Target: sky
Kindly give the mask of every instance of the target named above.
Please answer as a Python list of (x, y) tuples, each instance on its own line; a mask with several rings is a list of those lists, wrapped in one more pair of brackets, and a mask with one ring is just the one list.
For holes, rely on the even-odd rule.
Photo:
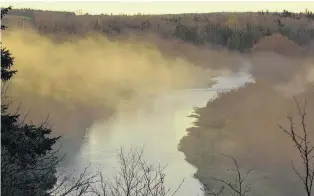
[(262, 1), (258, 2), (246, 1), (239, 2), (231, 1), (230, 2), (224, 1), (210, 2), (198, 1), (167, 1), (127, 1), (88, 1), (90, 2), (84, 1), (66, 1), (36, 1), (30, 2), (9, 0), (2, 0), (0, 5), (5, 6), (11, 5), (15, 8), (28, 8), (46, 10), (69, 11), (76, 11), (81, 10), (85, 13), (94, 14), (136, 14), (140, 13), (143, 14), (158, 14), (181, 13), (193, 13), (216, 12), (220, 12), (224, 11), (229, 12), (255, 11), (259, 11), (268, 9), (270, 11), (281, 11), (285, 9), (289, 11), (298, 12), (304, 11), (307, 7), (308, 10), (314, 11), (314, 1), (310, 2), (276, 2)]

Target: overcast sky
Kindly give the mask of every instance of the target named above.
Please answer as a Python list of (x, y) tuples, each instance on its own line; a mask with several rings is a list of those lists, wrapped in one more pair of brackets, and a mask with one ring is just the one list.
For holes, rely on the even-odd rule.
[(314, 9), (314, 2), (269, 2), (265, 1), (255, 2), (206, 2), (175, 2), (177, 1), (167, 2), (154, 1), (146, 2), (130, 2), (126, 1), (122, 2), (113, 1), (109, 2), (64, 2), (54, 2), (50, 1), (42, 2), (19, 2), (6, 0), (1, 2), (2, 6), (12, 5), (15, 8), (28, 8), (48, 10), (57, 10), (76, 11), (81, 10), (90, 14), (99, 14), (104, 13), (111, 14), (135, 14), (139, 13), (148, 14), (182, 13), (195, 13), (229, 11), (258, 11), (267, 9), (270, 11), (281, 11), (285, 9), (289, 11), (297, 12), (304, 11), (306, 8), (313, 11)]

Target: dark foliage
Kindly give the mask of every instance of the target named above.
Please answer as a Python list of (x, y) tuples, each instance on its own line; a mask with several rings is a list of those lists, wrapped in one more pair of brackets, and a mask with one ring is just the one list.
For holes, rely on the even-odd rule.
[[(2, 20), (4, 16), (8, 14), (9, 10), (12, 10), (12, 7), (7, 7), (9, 8), (1, 8), (1, 20)], [(5, 25), (1, 24), (1, 30), (3, 30), (7, 27)]]
[(6, 48), (2, 48), (1, 46), (1, 78), (3, 82), (10, 80), (12, 77), (17, 71), (15, 70), (10, 70), (13, 65), (14, 61), (14, 58), (12, 57), (10, 52)]
[[(1, 110), (1, 189), (2, 195), (27, 195), (31, 196), (40, 195), (47, 195), (45, 192), (49, 189), (51, 189), (56, 182), (55, 171), (56, 173), (56, 167), (59, 162), (59, 159), (55, 157), (55, 152), (53, 151), (52, 147), (60, 137), (56, 137), (50, 138), (51, 129), (44, 123), (38, 126), (31, 124), (27, 124), (20, 120), (20, 114), (12, 114), (8, 112), (9, 104), (2, 93)], [(6, 48), (1, 48), (1, 75), (2, 83), (5, 83), (10, 80), (17, 71), (15, 70), (10, 70), (14, 64), (14, 59)], [(11, 8), (1, 9), (1, 19), (6, 15)], [(1, 30), (5, 30), (5, 26), (1, 26)]]
[[(10, 78), (18, 71), (12, 70), (9, 69), (13, 66), (14, 59), (11, 55), (11, 53), (5, 47), (4, 49), (1, 45), (1, 78), (3, 82), (6, 81), (10, 80)], [(1, 9), (1, 21), (8, 12), (10, 9), (11, 11), (11, 7), (7, 8), (5, 8)], [(1, 30), (3, 30), (7, 27), (5, 25), (1, 24)]]

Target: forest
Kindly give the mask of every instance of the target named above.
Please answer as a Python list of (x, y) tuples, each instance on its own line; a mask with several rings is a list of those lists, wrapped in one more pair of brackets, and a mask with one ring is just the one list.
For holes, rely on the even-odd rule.
[[(120, 99), (128, 99), (139, 94), (153, 94), (148, 87), (158, 82), (154, 87), (162, 92), (174, 88), (179, 88), (208, 84), (207, 80), (191, 84), (184, 81), (208, 68), (212, 73), (227, 70), (231, 72), (240, 67), (236, 62), (237, 57), (251, 62), (250, 73), (256, 81), (231, 91), (219, 93), (217, 99), (208, 101), (205, 107), (194, 108), (194, 114), (186, 114), (196, 119), (178, 145), (179, 151), (183, 152), (188, 162), (198, 169), (194, 176), (202, 183), (204, 195), (234, 195), (238, 196), (255, 195), (313, 195), (312, 188), (314, 178), (313, 145), (312, 147), (314, 122), (310, 120), (314, 109), (313, 99), (314, 35), (314, 13), (308, 9), (298, 14), (284, 10), (280, 12), (271, 12), (267, 11), (239, 13), (197, 13), (154, 15), (93, 15), (80, 13), (21, 9), (1, 8), (1, 32), (2, 36), (1, 53), (1, 195), (46, 195), (67, 195), (156, 196), (176, 194), (176, 187), (171, 187), (172, 191), (164, 185), (165, 174), (162, 167), (148, 164), (143, 157), (143, 151), (134, 149), (128, 154), (121, 149), (117, 156), (121, 167), (112, 182), (107, 182), (102, 174), (88, 174), (88, 167), (78, 177), (60, 176), (57, 171), (58, 166), (65, 160), (64, 153), (71, 148), (78, 150), (82, 142), (75, 142), (63, 135), (66, 129), (73, 129), (71, 136), (78, 134), (80, 139), (86, 133), (86, 129), (98, 120), (114, 114)], [(139, 64), (151, 61), (141, 60), (139, 53), (132, 57), (133, 44), (148, 42), (148, 46), (135, 48), (146, 58), (147, 48), (155, 48), (159, 53), (150, 52), (147, 58), (151, 58), (161, 66), (166, 64), (166, 68), (147, 68), (147, 78), (131, 72), (139, 71), (131, 64), (122, 66), (130, 76), (122, 79), (116, 76), (106, 82), (102, 77), (110, 77), (115, 74), (97, 75), (97, 72), (112, 70), (108, 68), (101, 70), (97, 65), (96, 57), (86, 51), (92, 51), (96, 41), (100, 43), (119, 43), (111, 47), (132, 47), (119, 52)], [(64, 50), (56, 48), (65, 43), (69, 44), (68, 52), (74, 43), (85, 44), (76, 40), (93, 37), (97, 40), (85, 47), (86, 63), (93, 72), (78, 69), (73, 60), (68, 72), (67, 67), (51, 68), (55, 64), (48, 64), (45, 68), (37, 69), (35, 63), (45, 62), (46, 56), (57, 62), (73, 54), (52, 55)], [(21, 49), (12, 40), (24, 34), (29, 51), (41, 45), (30, 41), (44, 37), (50, 40), (44, 49), (52, 51), (36, 62), (36, 56)], [(236, 174), (235, 183), (211, 176), (224, 173), (229, 166), (230, 160)], [(28, 117), (28, 109), (21, 108), (13, 101), (16, 97), (25, 104), (39, 104)], [(65, 148), (61, 149), (54, 146), (65, 137)], [(44, 88), (55, 83), (53, 93), (44, 92)], [(68, 79), (58, 84), (59, 77), (63, 71)], [(101, 94), (94, 93), (101, 88), (111, 89)], [(149, 81), (151, 72), (157, 75), (154, 82)], [(20, 59), (26, 60), (29, 67), (17, 66), (22, 64)], [(231, 155), (228, 163), (220, 153)], [(7, 87), (11, 85), (20, 87), (11, 92)], [(51, 110), (59, 115), (44, 116)], [(113, 62), (111, 66), (118, 66), (115, 61), (109, 58), (108, 62)], [(79, 87), (69, 80), (81, 82)], [(169, 75), (169, 84), (162, 74)], [(99, 39), (97, 36), (105, 37), (106, 41)], [(155, 60), (163, 56), (163, 61)], [(297, 118), (292, 118), (291, 110)], [(79, 58), (83, 52), (75, 57)], [(39, 86), (32, 86), (33, 82)], [(25, 56), (20, 55), (25, 51)]]

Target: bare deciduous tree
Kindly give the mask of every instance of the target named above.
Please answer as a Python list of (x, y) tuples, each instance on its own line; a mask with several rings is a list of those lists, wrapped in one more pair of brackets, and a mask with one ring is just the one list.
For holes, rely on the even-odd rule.
[(94, 194), (92, 190), (93, 185), (99, 182), (100, 182), (97, 178), (97, 174), (90, 175), (87, 173), (90, 166), (90, 165), (86, 167), (85, 167), (84, 171), (80, 173), (80, 174), (77, 178), (72, 176), (71, 180), (69, 175), (65, 175), (64, 177), (60, 177), (64, 174), (63, 173), (59, 174), (57, 178), (58, 178), (59, 182), (56, 185), (49, 193), (50, 195), (61, 196), (69, 196), (71, 195), (76, 196), (80, 196), (88, 194)]
[(50, 195), (67, 196), (80, 196), (84, 195), (97, 196), (174, 196), (180, 188), (184, 181), (184, 178), (177, 188), (173, 191), (165, 186), (165, 175), (164, 170), (166, 166), (157, 165), (155, 166), (148, 163), (143, 156), (143, 149), (135, 149), (131, 148), (130, 152), (127, 153), (122, 147), (118, 153), (117, 157), (118, 161), (118, 169), (114, 173), (112, 180), (105, 180), (105, 179), (102, 173), (89, 175), (87, 172), (89, 167), (86, 167), (79, 177), (70, 179), (68, 176), (64, 177), (58, 176), (59, 182), (48, 194)]
[(115, 173), (112, 181), (106, 183), (102, 175), (100, 175), (100, 185), (94, 192), (99, 196), (104, 196), (108, 195), (113, 196), (158, 196), (175, 195), (183, 183), (184, 179), (182, 181), (179, 185), (177, 189), (171, 192), (170, 188), (165, 187), (165, 175), (164, 170), (166, 166), (157, 165), (157, 166), (152, 165), (145, 161), (143, 155), (143, 149), (140, 150), (131, 148), (130, 152), (126, 153), (122, 147), (117, 156), (118, 160), (119, 168)]
[(222, 183), (222, 185), (217, 192), (212, 189), (207, 187), (203, 191), (208, 195), (217, 196), (222, 195), (226, 187), (230, 189), (231, 191), (231, 195), (236, 196), (245, 196), (251, 191), (251, 187), (247, 186), (245, 183), (245, 181), (249, 175), (251, 173), (252, 169), (249, 169), (243, 176), (241, 173), (239, 165), (237, 161), (234, 157), (227, 155), (223, 155), (229, 157), (233, 162), (235, 166), (235, 169), (230, 169), (228, 170), (236, 173), (236, 177), (235, 182), (232, 182), (224, 180), (220, 178), (212, 178), (214, 181)]
[(306, 123), (306, 119), (307, 113), (306, 111), (307, 103), (306, 99), (302, 107), (298, 101), (294, 98), (295, 103), (297, 108), (298, 116), (300, 117), (301, 131), (297, 131), (294, 120), (292, 115), (288, 115), (289, 126), (290, 127), (286, 128), (282, 126), (279, 126), (281, 130), (283, 130), (291, 139), (297, 149), (302, 161), (304, 172), (302, 173), (297, 169), (293, 163), (292, 162), (292, 167), (294, 171), (298, 176), (302, 182), (305, 191), (307, 196), (310, 196), (312, 192), (313, 183), (314, 177), (314, 172), (313, 151), (314, 147), (312, 145), (311, 141), (309, 140), (308, 131)]

